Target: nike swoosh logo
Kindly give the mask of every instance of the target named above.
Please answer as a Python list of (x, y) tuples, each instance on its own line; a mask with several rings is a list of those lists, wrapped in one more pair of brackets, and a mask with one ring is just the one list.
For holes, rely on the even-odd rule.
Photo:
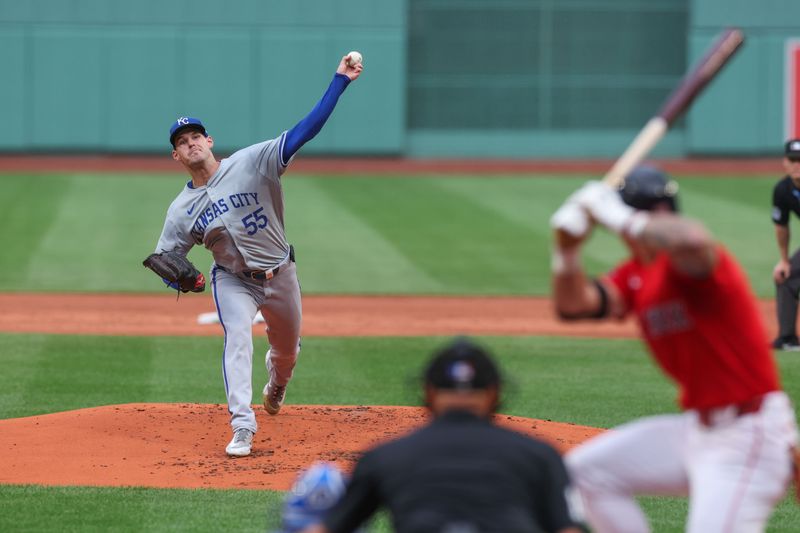
[(191, 208), (187, 211), (187, 215), (191, 215), (196, 205), (196, 203), (191, 206)]

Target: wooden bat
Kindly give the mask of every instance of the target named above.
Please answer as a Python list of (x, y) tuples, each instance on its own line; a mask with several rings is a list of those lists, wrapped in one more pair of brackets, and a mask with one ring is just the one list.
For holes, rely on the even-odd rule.
[(604, 177), (602, 181), (614, 188), (620, 187), (626, 177), (650, 152), (666, 133), (671, 124), (687, 110), (695, 98), (721, 70), (743, 44), (744, 40), (743, 32), (736, 28), (729, 28), (716, 40), (696, 66), (684, 76), (680, 83), (672, 92), (658, 113), (651, 118)]

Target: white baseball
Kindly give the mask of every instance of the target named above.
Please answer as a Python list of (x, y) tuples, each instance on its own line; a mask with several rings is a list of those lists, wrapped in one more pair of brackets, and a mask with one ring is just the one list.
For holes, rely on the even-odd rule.
[(353, 67), (358, 64), (362, 62), (363, 58), (360, 52), (356, 51), (352, 51), (348, 53), (348, 57), (349, 55), (348, 66)]

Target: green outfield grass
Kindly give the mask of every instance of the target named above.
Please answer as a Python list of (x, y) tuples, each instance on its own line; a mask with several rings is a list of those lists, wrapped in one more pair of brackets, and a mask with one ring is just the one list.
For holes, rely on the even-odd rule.
[[(443, 177), (317, 177), (288, 174), (285, 180), (288, 237), (296, 244), (301, 282), (306, 293), (496, 294), (545, 295), (549, 290), (550, 215), (570, 192), (587, 178), (562, 176), (518, 177), (447, 176)], [(0, 291), (160, 291), (160, 281), (141, 266), (141, 260), (152, 251), (162, 227), (167, 206), (185, 183), (182, 175), (120, 175), (82, 174), (74, 175), (0, 175), (4, 193), (0, 198), (5, 223), (0, 238)], [(682, 202), (687, 214), (701, 218), (740, 259), (760, 297), (772, 296), (771, 270), (777, 258), (770, 215), (772, 179), (739, 177), (730, 179), (693, 177), (681, 180)], [(608, 233), (598, 231), (584, 254), (590, 271), (601, 272), (626, 254), (623, 246)], [(189, 256), (205, 271), (210, 266), (210, 253), (196, 247)]]
[[(550, 215), (570, 192), (591, 176), (486, 177), (468, 176), (372, 177), (315, 177), (289, 174), (285, 180), (288, 237), (295, 244), (304, 293), (546, 295), (549, 290)], [(0, 291), (86, 291), (161, 292), (163, 285), (140, 264), (158, 239), (167, 206), (186, 181), (183, 175), (20, 174), (0, 176), (3, 228), (0, 232)], [(0, 418), (13, 418), (102, 405), (138, 402), (225, 403), (220, 367), (222, 338), (106, 337), (0, 334)], [(674, 389), (654, 366), (639, 341), (535, 337), (482, 339), (498, 356), (508, 377), (502, 413), (608, 428), (636, 417), (675, 411)], [(282, 494), (270, 491), (225, 491), (16, 486), (0, 486), (0, 531), (266, 531), (272, 527)], [(430, 352), (446, 339), (439, 337), (403, 338), (305, 338), (295, 378), (286, 397), (290, 404), (419, 405), (418, 371)], [(772, 178), (739, 176), (729, 179), (696, 176), (680, 180), (684, 212), (701, 219), (739, 257), (760, 297), (772, 297), (771, 271), (777, 257), (770, 217)], [(683, 499), (642, 499), (655, 531), (682, 532), (687, 507)], [(626, 254), (623, 246), (612, 235), (599, 231), (583, 254), (591, 273), (607, 269)], [(785, 388), (797, 404), (800, 399), (800, 357), (791, 353), (778, 353)], [(800, 520), (800, 508), (786, 499), (771, 520), (769, 531), (795, 531)], [(263, 387), (262, 357), (267, 339), (257, 338), (254, 390)], [(197, 247), (189, 256), (202, 270), (209, 270), (210, 255)], [(371, 530), (389, 531), (384, 517)]]
[[(0, 334), (0, 350), (6, 371), (0, 375), (0, 418), (20, 417), (101, 405), (134, 402), (180, 402), (225, 403), (220, 373), (220, 338), (178, 338), (100, 337)], [(479, 339), (495, 352), (508, 378), (502, 413), (603, 427), (609, 427), (640, 416), (675, 411), (674, 390), (653, 365), (639, 341), (540, 337), (486, 337)], [(0, 530), (133, 531), (181, 531), (216, 530), (213, 524), (224, 523), (239, 531), (265, 531), (266, 515), (274, 516), (281, 493), (253, 490), (239, 497), (240, 491), (191, 491), (150, 489), (60, 488), (0, 486), (0, 501), (13, 502), (14, 516), (24, 516), (24, 522), (0, 512)], [(418, 374), (429, 353), (448, 339), (441, 337), (405, 337), (401, 338), (307, 338), (287, 400), (291, 404), (359, 404), (420, 405)], [(643, 499), (656, 531), (681, 531), (687, 508), (683, 499)], [(779, 353), (778, 359), (790, 397), (800, 398), (800, 358), (790, 353)], [(772, 518), (770, 531), (791, 531), (800, 519), (800, 510), (787, 499)], [(254, 389), (264, 385), (260, 361), (256, 366)], [(387, 531), (386, 526), (378, 524), (373, 531)]]

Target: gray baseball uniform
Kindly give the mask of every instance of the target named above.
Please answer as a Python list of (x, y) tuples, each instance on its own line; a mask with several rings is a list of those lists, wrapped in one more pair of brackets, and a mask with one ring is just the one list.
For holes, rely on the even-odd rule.
[(281, 176), (297, 151), (321, 130), (346, 87), (362, 73), (363, 64), (348, 65), (349, 55), (343, 57), (326, 92), (307, 116), (277, 138), (247, 147), (218, 163), (212, 154), (213, 142), (200, 119), (182, 116), (169, 128), (173, 159), (182, 163), (192, 178), (170, 206), (156, 252), (175, 250), (185, 255), (195, 244), (202, 244), (212, 252), (214, 260), (210, 276), (214, 300), (225, 335), (222, 364), (222, 370), (234, 437), (225, 449), (228, 455), (240, 457), (250, 454), (257, 423), (252, 407), (252, 320), (259, 309), (265, 319), (270, 347), (265, 359), (269, 379), (263, 390), (264, 408), (273, 416), (280, 411), (287, 384), (291, 378), (300, 348), (301, 300), (292, 247), (287, 242), (284, 229), (284, 209)]
[[(222, 368), (232, 429), (246, 428), (255, 433), (257, 429), (256, 418), (250, 404), (252, 400), (252, 321), (259, 309), (265, 319), (270, 347), (266, 355), (267, 372), (277, 385), (286, 385), (291, 378), (300, 348), (301, 302), (300, 289), (284, 228), (284, 201), (280, 178), (290, 161), (282, 161), (281, 154), (286, 137), (285, 132), (277, 138), (247, 147), (222, 160), (218, 169), (205, 186), (195, 188), (190, 180), (170, 206), (156, 251), (177, 250), (186, 254), (194, 244), (202, 244), (212, 252), (214, 260), (211, 271), (211, 285), (215, 303), (225, 335)], [(266, 279), (252, 279), (253, 272)]]

